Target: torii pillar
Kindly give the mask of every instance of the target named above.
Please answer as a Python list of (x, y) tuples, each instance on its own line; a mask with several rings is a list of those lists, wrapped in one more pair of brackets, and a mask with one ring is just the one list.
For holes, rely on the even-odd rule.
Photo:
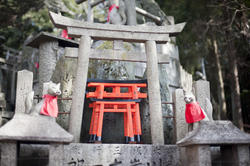
[(186, 23), (164, 26), (130, 26), (118, 25), (104, 24), (84, 22), (61, 16), (50, 11), (50, 16), (52, 21), (56, 27), (67, 29), (70, 36), (80, 38), (80, 45), (79, 43), (77, 70), (76, 77), (74, 83), (71, 112), (70, 117), (69, 132), (74, 135), (74, 142), (79, 142), (82, 122), (82, 118), (86, 85), (88, 69), (89, 59), (91, 52), (90, 48), (91, 46), (91, 39), (98, 40), (121, 40), (127, 42), (132, 42), (145, 43), (147, 62), (147, 68), (148, 90), (150, 114), (152, 143), (156, 145), (163, 145), (164, 141), (162, 115), (160, 89), (158, 70), (158, 59), (156, 47), (156, 42), (161, 44), (170, 41), (169, 34), (174, 35), (182, 31)]

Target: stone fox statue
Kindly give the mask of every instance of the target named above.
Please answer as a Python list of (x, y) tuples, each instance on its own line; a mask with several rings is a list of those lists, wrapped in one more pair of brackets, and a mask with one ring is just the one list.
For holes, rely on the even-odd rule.
[(197, 122), (199, 122), (203, 120), (205, 121), (209, 121), (209, 118), (208, 118), (206, 113), (200, 106), (196, 100), (194, 95), (190, 92), (185, 92), (184, 90), (184, 100), (186, 103), (185, 115), (186, 121), (188, 124), (188, 131), (192, 131), (193, 129), (193, 124)]
[(56, 84), (50, 81), (51, 82), (44, 83), (43, 88), (43, 98), (37, 105), (33, 106), (32, 107), (33, 103), (34, 91), (30, 92), (26, 98), (25, 104), (26, 110), (25, 112), (32, 115), (44, 115), (53, 117), (57, 117), (58, 113), (57, 98), (61, 93), (60, 88), (60, 83), (58, 84)]
[(108, 0), (109, 11), (108, 14), (108, 22), (111, 24), (119, 24), (123, 25), (125, 24), (127, 19), (125, 11), (125, 2), (124, 4), (123, 0)]

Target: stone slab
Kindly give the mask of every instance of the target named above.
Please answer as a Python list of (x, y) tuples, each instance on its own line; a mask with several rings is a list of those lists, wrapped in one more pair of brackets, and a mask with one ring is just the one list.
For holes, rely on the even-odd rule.
[(186, 135), (186, 137), (181, 140), (177, 142), (177, 145), (182, 146), (196, 145), (201, 144), (214, 145), (235, 144), (250, 144), (250, 134), (249, 134), (243, 132), (235, 126), (233, 124), (231, 121), (214, 121), (212, 122), (208, 121), (204, 121), (195, 129), (191, 132)]
[(64, 145), (59, 143), (51, 143), (49, 149), (49, 166), (62, 166), (64, 162)]
[(188, 159), (187, 163), (184, 164), (187, 166), (211, 166), (211, 157), (210, 146), (208, 145), (204, 145), (198, 146), (200, 145), (196, 145), (192, 146), (186, 147), (186, 151), (187, 159)]
[(157, 145), (159, 146), (153, 145), (139, 145), (133, 144), (135, 145), (121, 144), (77, 144), (73, 143), (68, 146), (64, 146), (65, 150), (64, 149), (65, 160), (64, 165), (88, 165), (113, 166), (117, 165), (126, 166), (138, 166), (140, 165), (153, 166), (179, 165), (179, 153), (178, 149), (176, 145)]
[(174, 93), (173, 94), (173, 100), (175, 104), (174, 105), (174, 112), (175, 120), (174, 118), (175, 135), (175, 142), (179, 141), (183, 138), (185, 137), (185, 136), (188, 132), (188, 124), (186, 123), (185, 114), (185, 105), (183, 89), (176, 89)]
[[(89, 57), (89, 59), (102, 60), (106, 60), (121, 61), (138, 62), (145, 63), (147, 62), (146, 58), (146, 54), (144, 52), (134, 51), (115, 50), (107, 49), (101, 50), (95, 49), (91, 49)], [(168, 54), (157, 54), (158, 58), (158, 64), (168, 64), (170, 60)], [(77, 50), (75, 54), (68, 54), (66, 57), (71, 58), (76, 58), (78, 57)], [(76, 47), (75, 49), (77, 49)], [(73, 51), (71, 52), (73, 53)]]
[(29, 93), (32, 91), (33, 81), (33, 73), (29, 71), (25, 70), (21, 70), (23, 71), (18, 71), (17, 83), (16, 92), (16, 99), (15, 112), (18, 113), (24, 113), (25, 111), (25, 101), (28, 94)]
[(158, 43), (165, 43), (170, 41), (169, 35), (175, 35), (183, 30), (185, 23), (175, 24), (176, 25), (156, 26), (127, 26), (121, 25), (103, 24), (93, 23), (76, 20), (56, 14), (57, 13), (49, 12), (51, 20), (56, 27), (65, 29), (67, 28), (69, 35), (73, 37), (79, 37), (82, 35), (88, 35), (97, 40), (120, 40), (132, 42), (144, 42), (150, 39), (155, 41)]
[(68, 133), (55, 122), (55, 119), (47, 116), (33, 116), (26, 114), (20, 113), (16, 113), (13, 118), (14, 119), (10, 120), (7, 124), (0, 128), (0, 141), (10, 140), (23, 141), (27, 141), (48, 142), (63, 142), (68, 143), (72, 141), (73, 140), (73, 136)]
[(29, 40), (26, 44), (28, 46), (35, 48), (39, 48), (40, 44), (44, 42), (54, 41), (58, 41), (59, 45), (59, 46), (64, 47), (74, 47), (78, 48), (79, 45), (78, 42), (77, 42), (73, 40), (67, 39), (57, 36), (54, 35), (46, 32), (42, 32), (38, 34), (34, 37)]
[(76, 20), (66, 17), (60, 15), (53, 12), (49, 12), (50, 18), (54, 25), (58, 28), (66, 29), (68, 27), (72, 27), (90, 29), (97, 29), (103, 31), (110, 31), (110, 32), (114, 31), (140, 33), (145, 33), (145, 34), (149, 33), (158, 34), (158, 33), (163, 34), (173, 34), (180, 33), (183, 29), (186, 23), (181, 23), (173, 25), (157, 26), (145, 26), (133, 25), (128, 26), (124, 25), (104, 24), (100, 23), (93, 23)]
[(1, 166), (17, 166), (17, 142), (13, 141), (14, 142), (7, 142), (1, 143)]
[(108, 30), (104, 31), (97, 29), (85, 29), (77, 27), (69, 27), (67, 28), (69, 36), (77, 38), (81, 37), (79, 36), (87, 35), (91, 36), (92, 39), (97, 40), (122, 40), (126, 42), (132, 42), (143, 43), (148, 40), (151, 40), (156, 41), (157, 44), (161, 43), (162, 44), (166, 43), (170, 41), (169, 34), (160, 34), (150, 33), (152, 34), (130, 32), (126, 31), (112, 31)]
[(193, 85), (197, 102), (198, 102), (203, 110), (205, 110), (210, 121), (213, 121), (213, 115), (212, 117), (213, 112), (212, 107), (209, 101), (210, 101), (210, 83), (208, 81), (202, 80), (197, 80), (199, 81), (195, 81)]

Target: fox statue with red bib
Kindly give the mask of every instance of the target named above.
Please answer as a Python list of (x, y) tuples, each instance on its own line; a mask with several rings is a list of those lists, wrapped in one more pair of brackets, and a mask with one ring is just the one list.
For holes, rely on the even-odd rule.
[(184, 90), (184, 100), (186, 103), (185, 115), (186, 121), (188, 124), (188, 131), (192, 131), (194, 126), (193, 124), (199, 122), (203, 120), (204, 121), (209, 121), (209, 117), (208, 119), (206, 112), (204, 111), (196, 100), (194, 94), (193, 96), (192, 92), (185, 92)]
[(27, 97), (26, 98), (25, 104), (26, 108), (26, 113), (28, 113), (32, 115), (43, 115), (47, 116), (54, 117), (54, 118), (58, 116), (58, 112), (57, 97), (58, 96), (61, 94), (60, 87), (60, 83), (58, 84), (56, 84), (50, 81), (51, 82), (48, 82), (44, 83), (43, 88), (43, 98), (39, 103), (34, 106), (33, 107), (33, 102), (34, 92), (29, 93)]

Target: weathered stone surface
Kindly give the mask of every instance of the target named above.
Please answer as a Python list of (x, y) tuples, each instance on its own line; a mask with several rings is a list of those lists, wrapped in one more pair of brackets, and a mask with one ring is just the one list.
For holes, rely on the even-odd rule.
[(186, 123), (185, 116), (185, 103), (184, 98), (183, 89), (176, 89), (174, 93), (173, 92), (173, 97), (175, 117), (174, 121), (175, 125), (175, 142), (179, 141), (183, 138), (185, 137), (185, 136), (188, 132), (188, 124)]
[[(118, 61), (122, 61), (137, 62), (146, 63), (146, 55), (144, 52), (136, 51), (128, 51), (123, 49), (121, 50), (106, 49), (102, 50), (95, 49), (91, 49), (90, 57), (88, 58), (95, 60), (107, 60)], [(169, 55), (167, 54), (158, 54), (158, 63), (161, 64), (168, 64), (169, 62)], [(72, 58), (77, 58), (78, 55), (76, 54), (68, 54), (65, 56)], [(116, 43), (118, 42), (113, 42)]]
[(38, 34), (26, 43), (26, 45), (34, 48), (39, 48), (40, 44), (44, 42), (52, 41), (56, 41), (58, 42), (60, 47), (78, 47), (79, 45), (77, 41), (72, 40), (64, 38), (57, 36), (54, 35), (46, 32), (42, 32)]
[(29, 71), (25, 70), (23, 70), (18, 72), (17, 84), (16, 93), (16, 108), (15, 112), (18, 113), (24, 113), (25, 111), (25, 102), (28, 92), (29, 94), (32, 90), (33, 77), (33, 73)]
[(89, 57), (91, 44), (91, 40), (89, 36), (82, 36), (80, 40), (80, 43), (78, 51), (78, 60), (77, 64), (76, 77), (74, 82), (74, 86), (72, 100), (72, 104), (70, 116), (69, 128), (69, 132), (74, 135), (74, 142), (80, 142), (80, 137), (81, 131), (83, 110), (85, 97), (85, 92), (87, 79), (89, 62)]
[(49, 149), (49, 166), (60, 166), (64, 165), (64, 145), (59, 143), (51, 143)]
[(43, 83), (48, 82), (51, 80), (51, 77), (55, 69), (56, 64), (57, 60), (57, 50), (59, 49), (58, 44), (58, 43), (59, 42), (51, 40), (53, 41), (49, 41), (40, 43), (39, 48), (39, 91), (39, 96), (42, 96)]
[(17, 142), (13, 141), (13, 142), (10, 141), (8, 142), (1, 143), (1, 166), (16, 166), (17, 164)]
[[(84, 29), (76, 27), (68, 27), (68, 32), (70, 36), (78, 38), (82, 35), (89, 35), (95, 40), (122, 40), (128, 42), (133, 42), (142, 43), (148, 40), (149, 39), (151, 39), (157, 42), (158, 43), (166, 43), (170, 41), (169, 34), (160, 34), (162, 33), (156, 34), (152, 33), (150, 34), (140, 33), (124, 31), (113, 31), (111, 30), (107, 31), (103, 31), (96, 29)], [(108, 24), (103, 24), (106, 25)]]
[(97, 29), (101, 31), (118, 31), (123, 32), (121, 31), (127, 32), (140, 33), (159, 34), (157, 33), (164, 34), (176, 34), (182, 31), (185, 25), (185, 23), (175, 24), (175, 25), (155, 26), (150, 26), (144, 27), (136, 25), (131, 26), (133, 25), (128, 26), (120, 25), (107, 24), (95, 23), (84, 22), (82, 21), (76, 20), (66, 17), (60, 15), (52, 12), (49, 12), (51, 20), (56, 27), (59, 28), (65, 29), (68, 27), (73, 27), (87, 29)]
[(33, 116), (21, 113), (16, 113), (13, 118), (14, 119), (10, 120), (7, 124), (0, 128), (0, 140), (8, 140), (29, 141), (35, 141), (54, 142), (64, 142), (68, 143), (72, 141), (73, 137), (73, 136), (68, 133), (57, 124), (53, 118), (46, 116)]
[(232, 122), (228, 121), (214, 121), (212, 122), (208, 121), (204, 121), (195, 129), (191, 132), (186, 135), (186, 137), (176, 143), (180, 146), (184, 146), (200, 144), (205, 144), (209, 145), (216, 144), (214, 145), (222, 144), (220, 145), (227, 144), (250, 144), (250, 135), (243, 132), (233, 125)]
[[(58, 61), (56, 65), (56, 67), (51, 79), (54, 83), (55, 82), (61, 83), (61, 91), (62, 93), (60, 97), (68, 99), (72, 98), (73, 90), (73, 81), (75, 77), (77, 64), (77, 59), (70, 58), (66, 58), (67, 55), (78, 54), (78, 50), (79, 49), (75, 48), (66, 47), (65, 50), (65, 56), (61, 57)], [(71, 104), (72, 104), (72, 100), (58, 100), (58, 107), (61, 113), (62, 112), (70, 112)], [(68, 130), (69, 122), (69, 114), (59, 114), (57, 119), (56, 119), (59, 124), (65, 129)]]
[(179, 154), (177, 146), (173, 145), (156, 146), (152, 145), (137, 145), (115, 144), (73, 144), (75, 143), (65, 146), (65, 153), (64, 151), (65, 159), (65, 165), (74, 165), (72, 164), (79, 165), (104, 165), (102, 166), (119, 165), (129, 166), (136, 165), (147, 165), (151, 166), (155, 165), (159, 166), (174, 165), (179, 165)]
[(150, 113), (151, 134), (152, 139), (152, 143), (155, 144), (163, 145), (164, 143), (163, 123), (162, 120), (162, 108), (161, 104), (160, 87), (159, 77), (158, 66), (157, 62), (158, 62), (157, 58), (157, 54), (156, 45), (155, 41), (147, 41), (145, 45), (146, 49), (147, 59), (147, 70), (148, 90), (149, 105)]
[(190, 166), (211, 166), (211, 161), (210, 146), (208, 145), (201, 145), (203, 146), (197, 145), (192, 145), (194, 146), (190, 146), (186, 147), (186, 153), (188, 161), (188, 162), (183, 165)]
[(198, 80), (200, 81), (195, 81), (193, 86), (194, 86), (195, 95), (198, 103), (199, 103), (202, 109), (206, 112), (208, 117), (210, 121), (213, 121), (213, 115), (212, 117), (213, 111), (211, 108), (210, 102), (211, 103), (210, 101), (209, 103), (210, 97), (210, 85), (208, 81), (202, 80)]

